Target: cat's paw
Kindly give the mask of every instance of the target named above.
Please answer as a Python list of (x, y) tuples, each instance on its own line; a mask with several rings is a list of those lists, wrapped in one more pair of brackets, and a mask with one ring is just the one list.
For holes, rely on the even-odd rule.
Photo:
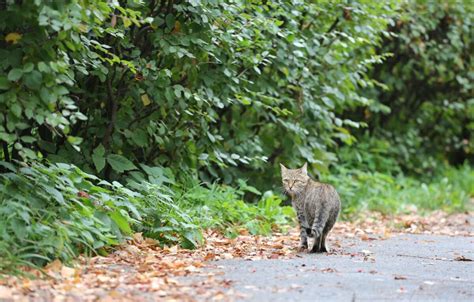
[(298, 252), (303, 252), (307, 250), (308, 249), (308, 245), (306, 244), (300, 244), (297, 249)]
[(322, 234), (323, 228), (319, 227), (315, 228), (312, 228), (311, 231), (312, 236), (310, 237), (319, 238)]
[(308, 240), (308, 252), (312, 252), (310, 251), (314, 248), (315, 244), (316, 241), (314, 237), (309, 237)]

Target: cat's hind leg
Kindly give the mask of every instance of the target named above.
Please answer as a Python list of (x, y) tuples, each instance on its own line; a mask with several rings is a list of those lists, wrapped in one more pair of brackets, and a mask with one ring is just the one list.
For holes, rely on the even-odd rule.
[(326, 232), (322, 234), (321, 244), (319, 252), (328, 252), (328, 250), (326, 246), (326, 238), (328, 233)]
[(337, 219), (337, 211), (336, 214), (332, 213), (329, 217), (325, 226), (323, 230), (322, 239), (320, 250), (320, 252), (329, 252), (329, 250), (326, 245), (326, 239), (329, 232), (330, 232), (334, 225)]
[(299, 252), (300, 251), (303, 251), (307, 249), (308, 249), (308, 236), (305, 228), (301, 227), (300, 230), (300, 243), (298, 247)]

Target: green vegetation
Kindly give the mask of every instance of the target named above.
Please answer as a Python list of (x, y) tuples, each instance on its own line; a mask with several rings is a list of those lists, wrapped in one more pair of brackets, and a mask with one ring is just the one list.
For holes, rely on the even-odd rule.
[(472, 204), (470, 205), (470, 199), (474, 194), (474, 170), (466, 165), (459, 169), (448, 168), (433, 179), (421, 180), (404, 175), (392, 176), (388, 174), (356, 170), (338, 169), (336, 175), (329, 175), (324, 179), (336, 186), (344, 202), (343, 215), (348, 218), (352, 213), (364, 210), (378, 211), (388, 214), (393, 214), (401, 212), (411, 212), (415, 211), (420, 213), (437, 209), (444, 210), (448, 212), (472, 210)]
[(473, 96), (474, 80), (472, 53), (474, 39), (472, 27), (473, 26), (474, 8), (471, 1), (408, 1), (402, 5), (403, 13), (388, 29), (397, 38), (387, 38), (382, 44), (381, 53), (389, 52), (393, 54), (382, 64), (376, 65), (370, 76), (388, 86), (386, 90), (372, 90), (371, 95), (385, 105), (392, 109), (385, 114), (368, 114), (366, 119), (372, 136), (385, 139), (391, 143), (392, 149), (390, 154), (404, 170), (421, 175), (429, 174), (434, 175), (440, 162), (446, 161), (459, 165), (469, 158), (473, 159), (474, 143), (472, 136), (474, 129), (474, 100)]
[(68, 262), (80, 253), (105, 253), (136, 231), (165, 244), (178, 244), (190, 248), (202, 243), (203, 228), (218, 228), (231, 237), (246, 229), (254, 234), (267, 234), (292, 220), (291, 208), (281, 206), (279, 162), (295, 168), (307, 161), (313, 175), (336, 186), (342, 197), (345, 218), (362, 209), (390, 212), (441, 209), (449, 211), (467, 210), (473, 195), (474, 112), (472, 60), (474, 8), (469, 2), (339, 0), (335, 1), (271, 1), (151, 0), (107, 1), (103, 0), (27, 1), (0, 1), (0, 271), (16, 272), (19, 265), (41, 265), (55, 258)]
[[(40, 266), (57, 258), (67, 263), (80, 253), (106, 253), (109, 247), (120, 243), (134, 232), (142, 232), (148, 237), (156, 239), (162, 244), (179, 244), (190, 249), (202, 243), (202, 229), (211, 227), (225, 232), (230, 236), (236, 235), (241, 228), (246, 228), (253, 234), (269, 234), (272, 230), (288, 224), (293, 215), (290, 207), (281, 207), (279, 198), (269, 192), (255, 205), (245, 203), (241, 198), (246, 191), (261, 194), (255, 189), (242, 182), (238, 189), (213, 185), (208, 188), (198, 185), (185, 189), (175, 186), (171, 180), (167, 179), (168, 185), (159, 185), (145, 181), (138, 183), (130, 183), (130, 190), (117, 182), (109, 183), (68, 164), (58, 164), (47, 166), (39, 164), (18, 168), (7, 163), (1, 163), (9, 172), (0, 174), (0, 271), (16, 272), (18, 265)], [(158, 169), (150, 169), (150, 180), (162, 172)]]

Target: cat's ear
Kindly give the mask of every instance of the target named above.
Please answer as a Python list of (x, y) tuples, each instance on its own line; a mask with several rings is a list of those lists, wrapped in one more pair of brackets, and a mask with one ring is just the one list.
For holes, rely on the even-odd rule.
[(282, 172), (286, 172), (287, 169), (284, 165), (280, 163), (281, 170)]
[(306, 174), (307, 176), (307, 164), (305, 161), (305, 163), (301, 169), (302, 173)]

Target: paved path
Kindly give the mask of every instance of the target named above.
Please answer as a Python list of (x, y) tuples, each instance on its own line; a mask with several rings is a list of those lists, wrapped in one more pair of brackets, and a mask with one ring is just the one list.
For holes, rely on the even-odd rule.
[(455, 237), (428, 235), (415, 235), (401, 234), (385, 240), (363, 241), (356, 239), (347, 239), (342, 241), (340, 251), (333, 254), (299, 254), (302, 256), (289, 260), (262, 260), (258, 261), (230, 260), (216, 261), (214, 270), (226, 272), (219, 277), (230, 281), (233, 289), (237, 292), (244, 295), (237, 299), (241, 301), (275, 302), (280, 301), (474, 301), (474, 261), (459, 261), (462, 257), (474, 260), (474, 237)]

